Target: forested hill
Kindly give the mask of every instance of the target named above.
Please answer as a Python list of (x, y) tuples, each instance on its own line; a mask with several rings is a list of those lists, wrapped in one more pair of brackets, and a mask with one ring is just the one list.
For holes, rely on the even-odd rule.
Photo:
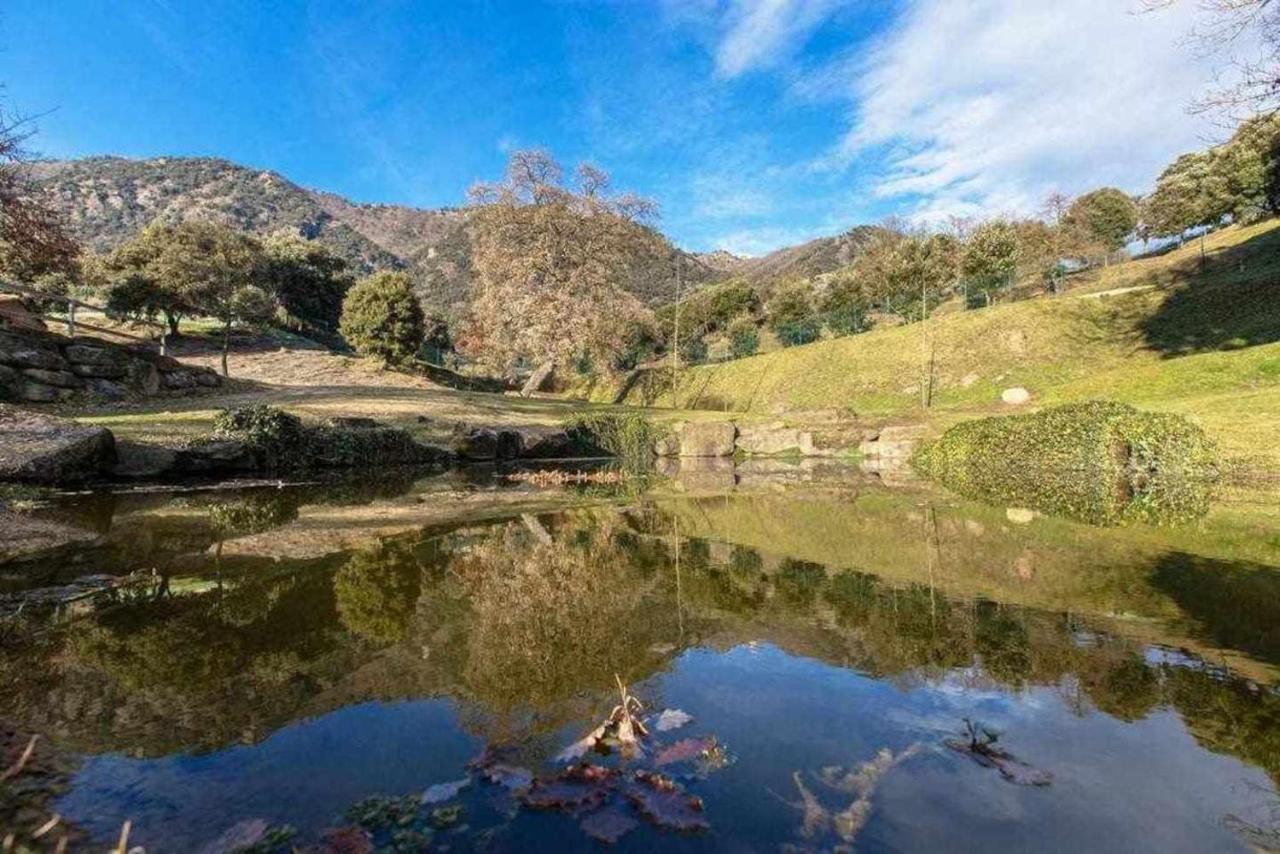
[[(173, 157), (137, 160), (114, 157), (97, 157), (71, 161), (43, 161), (33, 166), (37, 186), (65, 215), (77, 239), (96, 252), (112, 249), (153, 221), (212, 220), (263, 236), (287, 228), (324, 243), (362, 272), (386, 267), (410, 271), (427, 306), (449, 314), (465, 303), (471, 278), (468, 227), (471, 212), (465, 208), (420, 209), (405, 206), (356, 204), (340, 196), (304, 188), (273, 172), (249, 168), (222, 159)], [(667, 302), (674, 296), (674, 247), (665, 241), (636, 258), (631, 290), (651, 306)], [(689, 252), (682, 253), (685, 284), (695, 286), (724, 276)]]

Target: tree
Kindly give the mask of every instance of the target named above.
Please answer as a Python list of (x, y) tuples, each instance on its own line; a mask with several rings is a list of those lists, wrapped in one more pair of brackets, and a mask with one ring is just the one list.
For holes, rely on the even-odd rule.
[(758, 348), (758, 329), (755, 321), (750, 316), (740, 316), (727, 326), (731, 353), (734, 358), (741, 358), (755, 354)]
[(993, 220), (977, 227), (963, 247), (961, 254), (961, 271), (966, 278), (967, 287), (975, 289), (984, 295), (988, 306), (992, 301), (992, 294), (1011, 283), (1017, 270), (1021, 249), (1017, 229), (1009, 222), (1002, 220)]
[(607, 174), (588, 164), (579, 165), (574, 186), (565, 185), (561, 166), (544, 151), (520, 151), (512, 155), (502, 182), (476, 185), (470, 192), (475, 206), (472, 262), (476, 278), (476, 295), (458, 343), (461, 349), (483, 364), (511, 375), (519, 364), (565, 363), (586, 354), (593, 364), (611, 365), (613, 355), (622, 349), (628, 324), (649, 312), (622, 287), (633, 274), (632, 261), (639, 249), (660, 245), (659, 235), (639, 224), (656, 213), (651, 202), (629, 194), (610, 194)]
[(26, 163), (29, 155), (23, 146), (31, 134), (26, 121), (0, 111), (0, 275), (28, 282), (46, 274), (62, 272), (69, 275), (73, 273), (80, 246), (68, 234), (60, 217), (55, 210), (32, 193)]
[(331, 334), (337, 330), (341, 314), (343, 298), (353, 282), (345, 261), (321, 244), (284, 231), (269, 238), (262, 243), (265, 255), (264, 284), (276, 298), (285, 324), (302, 331), (313, 330)]
[(821, 308), (827, 326), (835, 336), (844, 336), (858, 333), (870, 328), (869, 312), (872, 306), (870, 297), (860, 280), (847, 269), (833, 275), (828, 282), (827, 289), (822, 299)]
[(364, 278), (349, 290), (344, 300), (340, 324), (340, 333), (358, 352), (380, 358), (389, 364), (402, 364), (412, 359), (424, 341), (424, 316), (408, 275), (401, 272), (381, 271)]
[(1105, 187), (1080, 196), (1072, 203), (1066, 213), (1065, 222), (1069, 227), (1075, 227), (1109, 251), (1115, 251), (1124, 246), (1128, 238), (1136, 229), (1139, 219), (1138, 205), (1129, 195), (1115, 188)]
[(891, 223), (880, 230), (849, 268), (848, 274), (857, 279), (869, 303), (907, 322), (922, 320), (935, 307), (942, 291), (954, 280), (957, 268), (958, 242), (954, 237), (944, 234), (931, 234), (910, 230), (896, 223)]
[(101, 260), (93, 279), (97, 279), (97, 287), (105, 291), (108, 314), (119, 319), (140, 318), (151, 320), (162, 315), (168, 327), (170, 336), (178, 337), (180, 320), (194, 311), (192, 295), (183, 290), (180, 282), (164, 277), (160, 259), (173, 239), (174, 227), (154, 222), (133, 238), (120, 245)]
[(1242, 123), (1228, 142), (1213, 151), (1213, 168), (1229, 201), (1231, 219), (1237, 222), (1249, 223), (1280, 212), (1280, 114), (1259, 116)]
[(1152, 193), (1143, 201), (1143, 219), (1153, 235), (1159, 237), (1180, 237), (1190, 228), (1215, 226), (1231, 211), (1232, 203), (1221, 172), (1215, 168), (1214, 155), (1207, 151), (1182, 155), (1161, 174)]
[[(1274, 115), (1280, 107), (1280, 5), (1270, 0), (1196, 0), (1199, 8), (1210, 15), (1208, 22), (1191, 34), (1205, 54), (1221, 54), (1230, 49), (1232, 70), (1220, 77), (1228, 82), (1211, 91), (1192, 105), (1196, 112), (1215, 112), (1236, 119), (1261, 114)], [(1233, 46), (1250, 34), (1256, 34), (1259, 50), (1254, 56), (1241, 58)], [(1171, 6), (1179, 0), (1142, 0), (1148, 12)]]
[(186, 222), (169, 229), (152, 266), (159, 280), (167, 290), (180, 295), (194, 311), (219, 320), (222, 325), (221, 369), (224, 376), (228, 376), (228, 359), (232, 326), (237, 322), (257, 323), (267, 321), (275, 308), (271, 295), (261, 286), (264, 263), (261, 244), (254, 238), (219, 224), (204, 222)]
[(814, 342), (819, 336), (821, 327), (812, 302), (809, 285), (804, 282), (794, 282), (780, 288), (768, 302), (767, 309), (770, 327), (784, 346), (794, 346)]

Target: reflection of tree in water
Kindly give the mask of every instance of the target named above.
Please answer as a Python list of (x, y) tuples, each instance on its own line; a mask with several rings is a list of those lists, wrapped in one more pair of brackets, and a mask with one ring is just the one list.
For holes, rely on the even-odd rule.
[(677, 640), (676, 613), (653, 596), (663, 577), (634, 564), (620, 543), (619, 534), (607, 516), (584, 519), (561, 530), (548, 543), (516, 525), (506, 526), (472, 548), (450, 567), (470, 607), (465, 656), (458, 675), (469, 697), (499, 715), (526, 710), (546, 715), (556, 705), (590, 692), (608, 698), (616, 673), (629, 683), (650, 674), (662, 658), (649, 649), (656, 643)]
[(300, 497), (295, 491), (267, 490), (257, 490), (226, 499), (213, 500), (207, 504), (213, 529), (220, 538), (236, 537), (259, 533), (287, 524), (297, 518)]
[(379, 643), (392, 643), (404, 637), (416, 607), (424, 570), (434, 556), (430, 541), (425, 555), (414, 540), (392, 539), (365, 546), (357, 550), (336, 574), (333, 583), (338, 612), (344, 626), (354, 633)]
[(1242, 561), (1215, 560), (1181, 552), (1171, 552), (1160, 557), (1155, 566), (1152, 583), (1167, 594), (1220, 646), (1244, 651), (1269, 663), (1280, 663), (1280, 571), (1277, 567)]

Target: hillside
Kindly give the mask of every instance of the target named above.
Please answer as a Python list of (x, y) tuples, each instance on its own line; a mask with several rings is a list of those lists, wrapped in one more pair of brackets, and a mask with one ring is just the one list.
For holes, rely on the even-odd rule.
[[(1224, 229), (1210, 236), (1208, 262), (1202, 271), (1197, 243), (1159, 257), (1136, 260), (1089, 275), (1066, 295), (935, 315), (927, 324), (881, 328), (862, 334), (691, 369), (683, 373), (676, 398), (684, 407), (778, 413), (839, 407), (879, 420), (920, 419), (921, 384), (926, 375), (922, 354), (932, 352), (933, 405), (927, 416), (938, 423), (1008, 409), (1000, 403), (1001, 390), (1020, 385), (1031, 391), (1034, 404), (1107, 397), (1149, 408), (1183, 412), (1199, 419), (1233, 456), (1249, 459), (1280, 473), (1280, 452), (1273, 440), (1280, 430), (1280, 220)], [(636, 384), (627, 402), (640, 403), (644, 384)]]
[[(222, 159), (172, 157), (138, 160), (115, 157), (95, 157), (72, 161), (43, 161), (32, 167), (37, 186), (65, 216), (76, 238), (95, 251), (109, 251), (153, 221), (211, 220), (263, 236), (285, 228), (324, 243), (361, 272), (384, 268), (405, 269), (413, 276), (424, 303), (433, 310), (454, 316), (466, 298), (471, 279), (468, 228), (470, 212), (464, 208), (422, 209), (404, 206), (358, 204), (331, 193), (306, 189), (273, 172), (249, 168)], [(674, 292), (674, 252), (682, 252), (663, 240), (664, 249), (636, 257), (630, 290), (651, 306), (668, 301)], [(692, 286), (717, 279), (723, 272), (690, 253), (682, 253), (685, 285)]]

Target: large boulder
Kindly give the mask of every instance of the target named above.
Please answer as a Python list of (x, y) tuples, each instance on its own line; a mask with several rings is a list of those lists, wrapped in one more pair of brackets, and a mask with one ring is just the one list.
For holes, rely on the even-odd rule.
[(812, 433), (794, 428), (790, 428), (779, 422), (769, 424), (757, 425), (739, 425), (736, 443), (737, 449), (749, 455), (769, 456), (792, 453), (809, 456), (817, 453)]
[(660, 438), (655, 444), (655, 452), (658, 456), (701, 457), (726, 457), (734, 454), (737, 429), (733, 422), (725, 421), (716, 422), (678, 422), (672, 425), (669, 436)]
[(912, 455), (922, 440), (927, 436), (928, 428), (923, 425), (895, 425), (881, 428), (874, 438), (868, 438), (859, 445), (859, 451), (866, 457), (871, 458), (900, 460), (905, 463)]
[(80, 424), (71, 420), (36, 413), (10, 406), (0, 405), (0, 481), (23, 481), (52, 484), (86, 481), (108, 473), (116, 461), (115, 441), (111, 432), (101, 427)]

